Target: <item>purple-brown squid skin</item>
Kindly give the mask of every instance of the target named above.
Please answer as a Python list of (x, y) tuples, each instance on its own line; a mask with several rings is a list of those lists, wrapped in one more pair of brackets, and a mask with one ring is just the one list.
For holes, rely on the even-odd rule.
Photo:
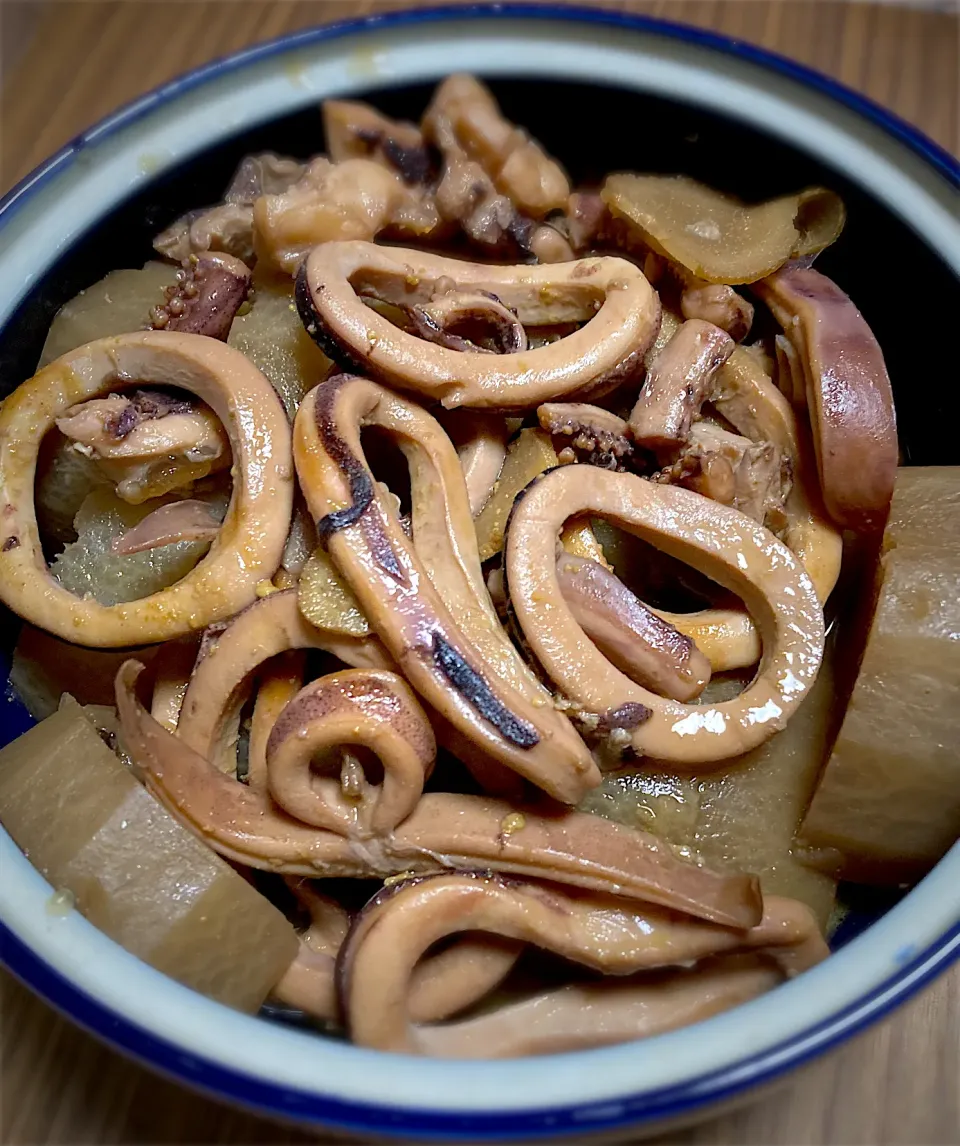
[[(505, 639), (493, 642), (489, 635), (497, 620), (487, 600), (488, 616), (473, 634), (451, 610), (374, 480), (360, 445), (360, 428), (376, 416), (377, 406), (393, 397), (379, 385), (353, 375), (337, 375), (316, 387), (301, 405), (295, 424), (295, 456), (301, 485), (331, 556), (356, 595), (370, 623), (405, 676), (430, 705), (493, 758), (565, 803), (575, 803), (601, 780), (598, 768), (568, 720), (552, 708), (548, 696)], [(466, 612), (476, 604), (466, 586), (460, 595)], [(451, 447), (451, 465), (458, 466)], [(483, 592), (478, 568), (476, 578)]]
[(569, 438), (569, 445), (575, 452), (583, 454), (583, 462), (614, 470), (625, 470), (632, 457), (635, 448), (629, 436), (627, 423), (616, 415), (602, 408), (587, 403), (544, 403), (537, 408), (538, 421), (544, 430), (560, 440), (556, 444), (559, 453), (563, 441)]
[(557, 575), (561, 591), (574, 617), (587, 635), (614, 664), (633, 679), (660, 694), (681, 701), (690, 701), (700, 694), (710, 679), (711, 672), (709, 663), (690, 638), (682, 634), (647, 608), (619, 579), (596, 561), (564, 553), (557, 559)]
[(252, 790), (219, 770), (152, 718), (136, 697), (135, 685), (143, 666), (127, 660), (116, 675), (117, 706), (125, 743), (148, 787), (173, 816), (217, 852), (234, 861), (267, 871), (311, 877), (383, 878), (408, 871), (417, 874), (453, 868), (490, 869), (612, 893), (626, 899), (639, 899), (732, 927), (754, 927), (763, 915), (758, 879), (750, 875), (716, 873), (682, 860), (653, 835), (554, 805), (527, 809), (489, 798), (443, 793), (426, 793), (403, 824), (381, 839), (362, 841), (303, 824), (278, 808), (264, 791)]
[(824, 503), (830, 516), (838, 525), (860, 532), (875, 532), (884, 529), (898, 464), (898, 445), (892, 389), (880, 345), (854, 303), (834, 282), (812, 268), (789, 264), (753, 287), (770, 308), (799, 353), (806, 377), (806, 404), (809, 411)]
[[(796, 557), (767, 530), (743, 514), (684, 489), (589, 466), (559, 466), (537, 477), (515, 501), (507, 529), (504, 567), (510, 604), (528, 646), (561, 692), (588, 712), (601, 715), (637, 702), (651, 711), (632, 731), (631, 742), (634, 751), (687, 768), (732, 758), (760, 744), (782, 728), (816, 679), (824, 649), (824, 618), (812, 582)], [(757, 675), (738, 698), (708, 705), (683, 704), (650, 691), (620, 672), (585, 635), (564, 597), (557, 578), (556, 541), (566, 519), (584, 513), (604, 518), (687, 562), (742, 599), (761, 636), (762, 655)]]
[(228, 254), (208, 251), (188, 256), (177, 276), (177, 284), (167, 289), (165, 302), (154, 308), (151, 317), (152, 328), (203, 335), (226, 342), (234, 318), (247, 297), (251, 281), (251, 271), (240, 259)]
[[(652, 969), (681, 965), (730, 952), (761, 951), (769, 955), (789, 977), (819, 962), (828, 952), (812, 912), (797, 901), (769, 896), (761, 922), (747, 930), (723, 927), (617, 899), (532, 883), (483, 872), (461, 872), (407, 881), (378, 894), (356, 918), (337, 958), (337, 976), (341, 1005), (351, 1036), (356, 1043), (389, 1051), (426, 1052), (411, 1022), (407, 1003), (412, 975), (422, 956), (436, 942), (462, 932), (489, 933), (533, 945), (611, 976), (625, 976)], [(588, 1029), (591, 1017), (585, 1011), (581, 1020)]]
[(690, 319), (684, 322), (649, 367), (646, 381), (629, 419), (629, 429), (635, 441), (661, 458), (669, 457), (683, 446), (690, 428), (708, 394), (715, 374), (733, 352), (736, 344), (727, 333), (711, 323), (696, 319)]

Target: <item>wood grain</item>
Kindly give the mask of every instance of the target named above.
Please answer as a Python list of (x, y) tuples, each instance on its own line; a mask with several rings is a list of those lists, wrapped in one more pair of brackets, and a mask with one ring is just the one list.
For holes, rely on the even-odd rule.
[[(5, 79), (0, 108), (0, 186), (8, 187), (78, 131), (141, 92), (217, 55), (317, 22), (408, 5), (392, 2), (189, 2), (50, 2), (29, 45), (9, 45), (16, 28), (29, 26), (17, 0), (0, 0), (0, 37), (4, 61), (20, 61)], [(960, 967), (889, 1020), (752, 1105), (662, 1140), (674, 1146), (732, 1143), (755, 1144), (949, 1146), (960, 1141)], [(319, 1140), (204, 1099), (125, 1061), (61, 1019), (7, 975), (0, 976), (0, 1142), (5, 1144), (146, 1143), (299, 1143)], [(960, 151), (960, 99), (958, 95), (958, 22), (956, 5), (930, 11), (875, 4), (754, 0), (632, 0), (608, 7), (645, 12), (710, 28), (774, 49), (835, 76), (913, 122), (948, 149)]]

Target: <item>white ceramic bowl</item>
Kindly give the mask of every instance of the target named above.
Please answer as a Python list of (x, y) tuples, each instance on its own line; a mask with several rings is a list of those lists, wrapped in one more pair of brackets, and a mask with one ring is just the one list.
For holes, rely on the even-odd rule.
[[(648, 1129), (738, 1096), (817, 1055), (885, 1013), (960, 955), (960, 845), (907, 897), (820, 966), (761, 999), (691, 1028), (639, 1043), (588, 1052), (504, 1062), (448, 1062), (382, 1055), (232, 1012), (172, 982), (125, 952), (77, 915), (49, 912), (50, 888), (4, 833), (0, 832), (0, 913), (3, 962), (31, 988), (95, 1034), (154, 1068), (222, 1097), (291, 1119), (423, 1139), (487, 1139), (586, 1134), (641, 1124)], [(27, 309), (17, 309), (61, 255), (130, 196), (231, 136), (331, 96), (434, 81), (457, 69), (497, 77), (597, 82), (717, 111), (829, 166), (909, 225), (954, 276), (960, 277), (960, 225), (956, 213), (957, 164), (934, 145), (868, 102), (813, 73), (746, 46), (693, 30), (593, 11), (499, 7), (395, 15), (305, 32), (205, 67), (136, 102), (89, 131), (29, 177), (0, 204), (0, 323), (14, 340)], [(23, 711), (10, 693), (0, 711), (3, 740), (23, 729)], [(642, 144), (643, 124), (624, 125)]]

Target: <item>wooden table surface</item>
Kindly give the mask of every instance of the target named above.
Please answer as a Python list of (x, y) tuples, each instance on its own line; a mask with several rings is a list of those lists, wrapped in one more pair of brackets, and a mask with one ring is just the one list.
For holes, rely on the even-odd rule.
[[(295, 28), (378, 9), (410, 6), (396, 3), (225, 1), (218, 3), (129, 0), (35, 4), (0, 0), (0, 39), (6, 75), (0, 107), (0, 183), (4, 190), (79, 130), (146, 89), (208, 59)], [(937, 1146), (960, 1142), (960, 971), (958, 967), (889, 1020), (752, 1105), (668, 1138), (671, 1144), (803, 1144)], [(128, 1063), (61, 1019), (5, 974), (0, 979), (0, 1143), (293, 1143), (316, 1140), (201, 1098)], [(960, 150), (957, 6), (939, 1), (932, 11), (886, 4), (741, 0), (634, 0), (608, 6), (645, 12), (716, 29), (784, 53), (828, 73), (893, 109), (953, 152)]]

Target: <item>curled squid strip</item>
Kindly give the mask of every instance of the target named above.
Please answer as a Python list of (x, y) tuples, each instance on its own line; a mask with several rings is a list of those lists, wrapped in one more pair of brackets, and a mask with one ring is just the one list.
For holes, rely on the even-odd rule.
[[(530, 649), (565, 695), (610, 723), (626, 706), (641, 705), (650, 712), (630, 733), (635, 752), (689, 767), (724, 760), (756, 747), (785, 725), (817, 677), (823, 650), (824, 616), (810, 579), (794, 555), (767, 530), (739, 512), (678, 487), (659, 485), (630, 474), (617, 474), (590, 467), (561, 467), (538, 478), (516, 502), (507, 533), (505, 566), (509, 599)], [(557, 575), (556, 542), (565, 519), (584, 511), (607, 519), (685, 561), (742, 598), (761, 635), (763, 653), (755, 680), (734, 700), (703, 706), (683, 704), (654, 694), (626, 677), (585, 637), (561, 591)]]
[[(447, 440), (449, 460), (433, 470), (448, 483), (447, 497), (457, 496), (453, 511), (463, 517), (464, 525), (421, 522), (420, 498), (415, 505), (415, 546), (406, 536), (386, 495), (374, 480), (361, 448), (360, 429), (375, 422), (389, 427), (391, 418), (414, 417), (413, 408), (397, 411), (395, 398), (381, 387), (357, 376), (338, 375), (319, 385), (301, 405), (295, 424), (296, 459), (301, 485), (329, 552), (360, 602), (366, 616), (407, 679), (440, 714), (493, 758), (565, 803), (575, 803), (600, 780), (599, 770), (569, 722), (553, 708), (550, 696), (527, 669), (500, 628), (481, 577), (474, 549), (467, 551), (469, 509), (456, 455)], [(409, 450), (413, 482), (418, 482), (416, 463), (432, 461), (425, 452)], [(424, 548), (427, 539), (436, 544), (436, 560), (431, 561)]]
[(699, 319), (712, 323), (726, 332), (736, 342), (742, 342), (750, 332), (754, 315), (754, 307), (741, 295), (728, 285), (710, 284), (689, 275), (681, 297), (680, 308), (684, 319)]
[(523, 949), (523, 944), (498, 936), (464, 936), (452, 946), (427, 956), (416, 968), (410, 985), (409, 1008), (414, 1022), (434, 1022), (446, 1019), (481, 1000), (501, 983), (513, 968)]
[(293, 650), (315, 649), (331, 653), (350, 666), (357, 668), (389, 668), (393, 665), (379, 641), (372, 637), (359, 638), (318, 628), (304, 619), (298, 607), (296, 589), (275, 592), (251, 605), (232, 620), (196, 664), (182, 703), (178, 733), (183, 742), (227, 772), (236, 771), (235, 745), (241, 710), (249, 692), (252, 676), (256, 669), (274, 656)]
[(151, 791), (175, 818), (215, 850), (235, 862), (284, 874), (312, 877), (381, 877), (409, 872), (416, 874), (461, 867), (487, 869), (546, 879), (645, 901), (733, 927), (753, 927), (762, 915), (758, 880), (751, 875), (715, 873), (683, 860), (652, 835), (589, 814), (566, 810), (523, 810), (492, 798), (429, 792), (422, 797), (411, 815), (390, 834), (371, 840), (358, 840), (303, 824), (276, 806), (265, 792), (252, 790), (219, 770), (149, 716), (133, 690), (143, 666), (127, 660), (117, 675), (116, 700), (125, 743)]
[(432, 301), (413, 306), (408, 312), (414, 329), (421, 338), (452, 350), (473, 353), (520, 353), (528, 348), (526, 331), (514, 313), (502, 304), (496, 296), (482, 291), (454, 291), (440, 295)]
[[(24, 619), (71, 642), (92, 647), (113, 647), (167, 641), (234, 614), (255, 599), (257, 583), (273, 574), (280, 560), (292, 510), (293, 474), (288, 423), (272, 385), (243, 355), (223, 344), (195, 335), (149, 331), (104, 338), (73, 351), (54, 362), (13, 392), (0, 409), (0, 599)], [(224, 523), (208, 554), (180, 582), (140, 600), (108, 606), (74, 596), (59, 585), (49, 573), (40, 542), (34, 507), (34, 477), (40, 443), (59, 417), (78, 403), (142, 382), (172, 384), (196, 394), (213, 409), (229, 433), (236, 475), (233, 494)]]
[[(657, 296), (637, 267), (620, 258), (602, 257), (544, 266), (503, 266), (469, 263), (409, 249), (388, 248), (362, 241), (328, 242), (315, 247), (299, 269), (296, 287), (297, 306), (308, 333), (334, 361), (401, 390), (414, 391), (449, 408), (462, 406), (520, 409), (570, 394), (599, 395), (633, 376), (659, 327), (660, 309)], [(530, 350), (499, 354), (451, 349), (405, 333), (363, 303), (361, 296), (371, 296), (408, 309), (430, 303), (451, 283), (462, 291), (489, 292), (525, 326), (584, 322), (582, 328), (553, 343)]]
[(321, 1021), (332, 1022), (337, 1019), (339, 1010), (335, 980), (336, 957), (350, 929), (350, 914), (337, 900), (323, 894), (305, 880), (290, 878), (287, 884), (301, 906), (309, 912), (310, 924), (299, 936), (300, 944), (297, 955), (271, 993), (281, 1003), (302, 1011)]
[(212, 541), (220, 530), (220, 522), (216, 517), (214, 508), (208, 502), (192, 499), (185, 499), (164, 505), (152, 512), (138, 524), (114, 539), (111, 546), (112, 552), (121, 555), (129, 555), (184, 541)]
[[(681, 965), (727, 952), (762, 951), (780, 964), (782, 974), (791, 975), (817, 963), (829, 953), (811, 911), (798, 901), (767, 896), (762, 920), (750, 930), (728, 928), (598, 896), (568, 892), (488, 874), (467, 872), (413, 880), (384, 889), (361, 911), (340, 951), (337, 968), (339, 990), (351, 1037), (357, 1044), (396, 1052), (431, 1053), (430, 1035), (412, 1024), (408, 1000), (414, 970), (432, 943), (464, 931), (491, 933), (536, 946), (607, 975), (625, 976), (652, 969)], [(589, 1045), (592, 1022), (589, 1010), (580, 1014), (581, 1038)], [(448, 1028), (444, 1042), (447, 1054), (456, 1053), (457, 1041)]]
[(635, 441), (656, 454), (670, 456), (683, 447), (693, 421), (708, 394), (714, 376), (733, 351), (736, 345), (727, 333), (711, 323), (696, 319), (687, 319), (649, 366), (646, 380), (629, 419), (629, 429)]
[(803, 363), (806, 382), (806, 404), (809, 411), (824, 502), (832, 519), (839, 525), (861, 532), (884, 528), (898, 464), (898, 447), (892, 389), (880, 346), (865, 320), (847, 295), (829, 279), (814, 269), (791, 264), (757, 284), (755, 288), (791, 339)]
[[(433, 729), (404, 679), (388, 670), (353, 670), (335, 672), (310, 683), (282, 710), (269, 736), (266, 753), (270, 792), (278, 805), (302, 822), (357, 838), (380, 836), (398, 826), (415, 808), (437, 755)], [(353, 744), (373, 751), (383, 767), (382, 784), (370, 784), (358, 760), (342, 751)]]
[[(414, 1022), (436, 1022), (455, 1014), (483, 998), (503, 980), (515, 964), (523, 945), (497, 936), (468, 937), (421, 960), (411, 979), (409, 1001), (410, 1014)], [(280, 1001), (325, 1022), (339, 1019), (339, 1004), (336, 987), (336, 958), (350, 928), (350, 914), (336, 901), (322, 894), (307, 881), (292, 879), (287, 881), (297, 899), (310, 912), (311, 924), (300, 937), (300, 951), (272, 993)]]

